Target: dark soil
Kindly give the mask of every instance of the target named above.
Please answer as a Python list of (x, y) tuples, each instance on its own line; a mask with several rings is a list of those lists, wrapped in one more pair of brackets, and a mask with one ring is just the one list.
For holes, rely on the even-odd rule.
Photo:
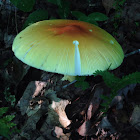
[[(62, 87), (70, 83), (67, 81), (61, 81), (63, 75), (55, 73), (51, 73), (39, 70), (28, 66), (17, 59), (12, 51), (12, 44), (15, 37), (22, 29), (24, 23), (30, 12), (23, 12), (17, 9), (7, 0), (0, 0), (0, 22), (1, 20), (0, 29), (0, 107), (9, 107), (8, 114), (15, 114), (13, 121), (21, 132), (12, 134), (10, 140), (55, 140), (59, 139), (64, 140), (107, 140), (111, 139), (114, 140), (118, 139), (123, 140), (140, 140), (140, 84), (132, 84), (120, 90), (112, 102), (110, 107), (105, 115), (100, 111), (103, 100), (100, 96), (103, 95), (109, 95), (111, 90), (104, 82), (101, 76), (87, 76), (86, 80), (89, 84), (89, 88), (85, 90), (77, 87), (73, 84), (65, 88)], [(109, 9), (105, 6), (101, 0), (90, 1), (86, 0), (81, 1), (73, 0), (70, 3), (70, 11), (81, 11), (87, 15), (93, 12), (100, 12), (106, 14), (110, 18), (104, 22), (99, 22), (99, 26), (114, 36), (122, 47), (126, 57), (125, 57), (121, 66), (110, 72), (120, 78), (122, 77), (140, 70), (140, 4), (139, 0), (126, 0), (124, 4), (118, 9), (114, 5)], [(41, 8), (48, 10), (49, 18), (52, 17), (61, 18), (57, 12), (57, 6), (44, 0), (36, 1), (33, 11)], [(121, 16), (117, 19), (115, 19), (117, 12), (121, 12)], [(69, 14), (68, 19), (74, 19), (76, 18)], [(6, 138), (0, 136), (0, 140), (6, 140)], [(13, 102), (12, 94), (17, 101)], [(115, 23), (118, 27), (114, 26)]]

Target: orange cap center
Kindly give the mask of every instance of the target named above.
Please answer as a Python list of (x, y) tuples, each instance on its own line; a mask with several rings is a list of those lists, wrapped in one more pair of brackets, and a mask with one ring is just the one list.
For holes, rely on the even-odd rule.
[(89, 33), (89, 31), (87, 31), (84, 27), (77, 25), (65, 25), (67, 26), (62, 26), (54, 27), (48, 30), (54, 31), (52, 32), (55, 32), (56, 35), (60, 35), (66, 33), (74, 33), (72, 34), (79, 33), (77, 34), (85, 33)]

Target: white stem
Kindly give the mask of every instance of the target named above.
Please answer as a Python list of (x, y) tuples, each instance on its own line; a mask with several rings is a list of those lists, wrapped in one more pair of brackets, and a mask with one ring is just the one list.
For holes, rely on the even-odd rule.
[(75, 41), (73, 41), (74, 46), (75, 44), (75, 75), (79, 75), (80, 77), (81, 73), (81, 64), (80, 55), (79, 48), (78, 47), (79, 43), (76, 39)]

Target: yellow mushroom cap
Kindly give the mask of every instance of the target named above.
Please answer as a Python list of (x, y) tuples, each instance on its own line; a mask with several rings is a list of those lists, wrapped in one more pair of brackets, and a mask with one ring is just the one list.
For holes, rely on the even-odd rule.
[(89, 23), (76, 20), (44, 20), (46, 21), (41, 21), (33, 24), (29, 26), (19, 33), (16, 37), (13, 43), (12, 49), (15, 54), (15, 56), (23, 62), (31, 66), (45, 71), (58, 73), (66, 75), (70, 75), (74, 76), (79, 75), (91, 75), (97, 70), (115, 69), (122, 63), (124, 56), (123, 50), (117, 41), (108, 33), (104, 30), (94, 25)]

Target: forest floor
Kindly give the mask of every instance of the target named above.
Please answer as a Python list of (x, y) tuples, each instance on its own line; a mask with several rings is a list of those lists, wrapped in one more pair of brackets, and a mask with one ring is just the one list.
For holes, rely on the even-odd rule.
[[(1, 20), (0, 29), (0, 103), (0, 107), (10, 107), (6, 115), (15, 115), (14, 121), (19, 132), (11, 134), (11, 140), (58, 140), (56, 139), (64, 140), (107, 140), (111, 139), (113, 140), (117, 139), (128, 140), (140, 140), (140, 84), (131, 84), (120, 90), (113, 100), (106, 114), (101, 111), (102, 106), (101, 105), (104, 101), (101, 97), (101, 95), (110, 95), (110, 88), (106, 86), (101, 76), (87, 76), (85, 80), (89, 83), (89, 87), (85, 90), (72, 84), (64, 88), (64, 86), (69, 84), (69, 82), (61, 80), (64, 75), (42, 71), (28, 66), (17, 59), (12, 51), (12, 44), (17, 32), (20, 32), (25, 21), (29, 13), (18, 10), (12, 4), (5, 0), (0, 0), (0, 22)], [(132, 3), (131, 0), (127, 0), (121, 8), (121, 16), (115, 20), (113, 19), (118, 11), (116, 7), (112, 6), (108, 9), (110, 1), (107, 6), (101, 1), (94, 1), (89, 4), (86, 0), (81, 2), (74, 0), (71, 4), (71, 8), (74, 12), (75, 9), (87, 14), (93, 12), (100, 12), (106, 14), (109, 18), (106, 22), (99, 22), (99, 26), (114, 36), (121, 45), (125, 55), (123, 62), (120, 67), (110, 72), (120, 78), (140, 70), (140, 7), (140, 2), (135, 0)], [(48, 11), (52, 11), (53, 16), (59, 16), (52, 10), (54, 9), (53, 4), (51, 5), (42, 0), (35, 5), (35, 9), (45, 7), (46, 5)], [(7, 139), (2, 136), (0, 136), (0, 140)], [(136, 52), (134, 54), (126, 55), (132, 52)], [(69, 18), (74, 19), (71, 16)]]

